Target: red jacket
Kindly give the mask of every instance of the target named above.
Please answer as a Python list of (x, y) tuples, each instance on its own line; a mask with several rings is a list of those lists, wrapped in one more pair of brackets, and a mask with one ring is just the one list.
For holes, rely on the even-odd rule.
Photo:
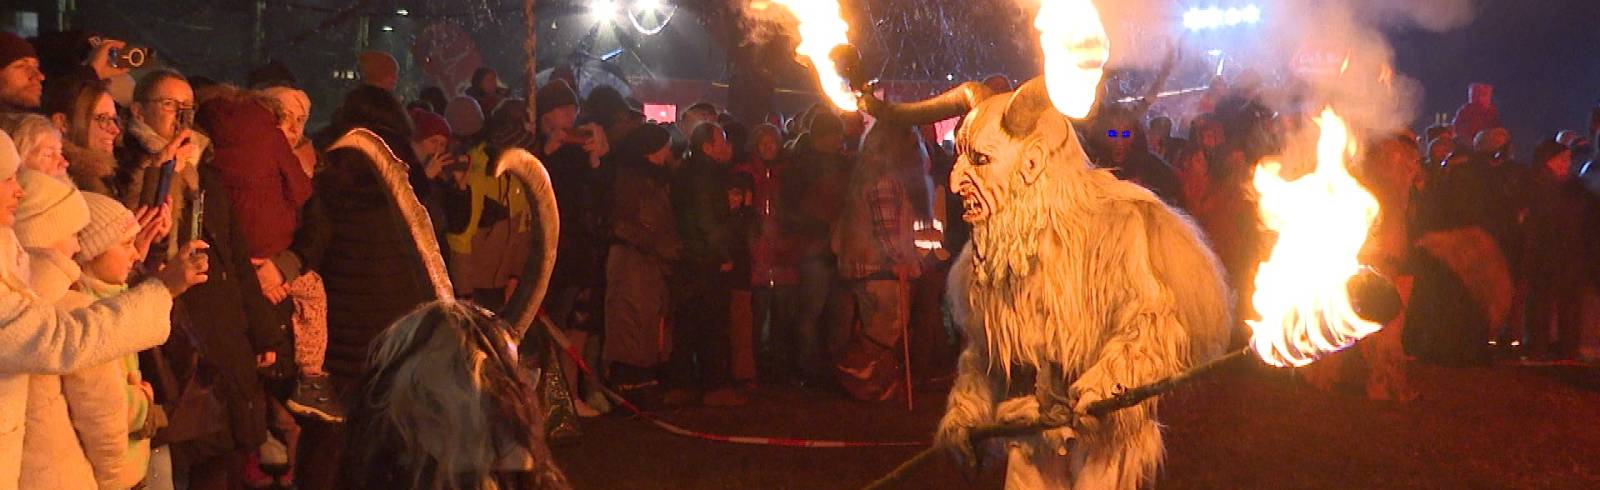
[(210, 164), (218, 170), (239, 229), (243, 233), (249, 256), (258, 259), (270, 258), (287, 249), (293, 242), (301, 207), (310, 197), (312, 190), (311, 179), (307, 176), (277, 125), (276, 117), (268, 108), (253, 100), (228, 97), (223, 97), (204, 103), (196, 120), (213, 141), (213, 158)]
[(784, 174), (789, 165), (782, 160), (768, 164), (753, 160), (734, 167), (734, 172), (750, 175), (752, 179), (754, 199), (752, 207), (756, 218), (749, 237), (751, 257), (751, 286), (756, 287), (789, 286), (799, 283), (793, 239), (783, 230), (779, 220), (780, 205), (779, 194)]

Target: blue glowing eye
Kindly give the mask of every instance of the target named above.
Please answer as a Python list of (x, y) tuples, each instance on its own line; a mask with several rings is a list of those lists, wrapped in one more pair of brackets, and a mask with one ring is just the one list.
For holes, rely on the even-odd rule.
[(1108, 130), (1108, 137), (1111, 138), (1117, 138), (1119, 133), (1115, 130)]
[(1131, 131), (1123, 131), (1121, 135), (1122, 138), (1131, 138)]

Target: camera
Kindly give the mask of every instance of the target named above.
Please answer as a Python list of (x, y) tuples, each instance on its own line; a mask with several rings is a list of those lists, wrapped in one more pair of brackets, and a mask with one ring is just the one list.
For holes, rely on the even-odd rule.
[[(114, 68), (136, 69), (145, 66), (154, 54), (154, 49), (143, 46), (127, 45), (121, 48), (108, 49), (108, 64)], [(97, 47), (109, 40), (96, 36), (89, 39), (90, 44)]]
[(123, 68), (134, 69), (143, 67), (148, 61), (152, 52), (150, 48), (139, 46), (131, 46), (120, 49), (113, 49), (109, 50), (110, 65), (115, 68)]

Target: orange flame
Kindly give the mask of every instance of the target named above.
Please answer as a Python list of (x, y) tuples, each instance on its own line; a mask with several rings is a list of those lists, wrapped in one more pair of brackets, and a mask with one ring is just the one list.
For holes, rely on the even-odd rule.
[(1094, 106), (1105, 65), (1110, 56), (1111, 43), (1100, 18), (1099, 12), (1090, 0), (1045, 0), (1041, 3), (1034, 26), (1039, 31), (1045, 66), (1044, 70), (1045, 82), (1052, 104), (1062, 114), (1075, 118), (1085, 117)]
[[(839, 75), (836, 67), (829, 55), (831, 50), (838, 46), (848, 44), (849, 25), (843, 19), (841, 8), (837, 0), (770, 0), (770, 3), (785, 6), (798, 21), (799, 44), (796, 48), (796, 55), (810, 64), (816, 73), (822, 89), (833, 105), (842, 110), (854, 111), (856, 107), (856, 97), (846, 81)], [(759, 2), (764, 11), (766, 2)]]
[(1282, 163), (1266, 159), (1258, 165), (1253, 184), (1260, 195), (1259, 212), (1266, 227), (1278, 233), (1278, 240), (1268, 258), (1260, 264), (1252, 300), (1262, 319), (1246, 321), (1253, 331), (1252, 347), (1265, 362), (1281, 367), (1301, 366), (1346, 347), (1377, 330), (1382, 326), (1359, 318), (1353, 309), (1346, 284), (1362, 267), (1356, 259), (1380, 210), (1377, 199), (1348, 172), (1346, 158), (1355, 155), (1355, 148), (1344, 122), (1329, 108), (1316, 120), (1321, 130), (1317, 148), (1316, 170), (1290, 182), (1281, 178)]

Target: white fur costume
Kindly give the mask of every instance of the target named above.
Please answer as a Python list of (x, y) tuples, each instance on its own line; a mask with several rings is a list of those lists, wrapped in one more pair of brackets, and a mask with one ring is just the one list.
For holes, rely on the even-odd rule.
[[(1050, 108), (1040, 80), (1033, 80), (1014, 93), (987, 97), (970, 112), (958, 138), (958, 159), (950, 187), (962, 194), (974, 237), (951, 272), (949, 294), (968, 339), (939, 432), (939, 443), (964, 450), (970, 429), (1002, 422), (1032, 422), (1040, 417), (1040, 401), (1062, 400), (1081, 418), (1071, 427), (1003, 441), (1009, 461), (1006, 488), (1134, 489), (1151, 481), (1164, 454), (1153, 400), (1097, 420), (1082, 414), (1089, 403), (1173, 374), (1220, 354), (1231, 326), (1228, 295), (1220, 265), (1193, 224), (1144, 189), (1091, 166), (1068, 119)], [(1014, 374), (1038, 373), (1034, 390), (1013, 390)]]

